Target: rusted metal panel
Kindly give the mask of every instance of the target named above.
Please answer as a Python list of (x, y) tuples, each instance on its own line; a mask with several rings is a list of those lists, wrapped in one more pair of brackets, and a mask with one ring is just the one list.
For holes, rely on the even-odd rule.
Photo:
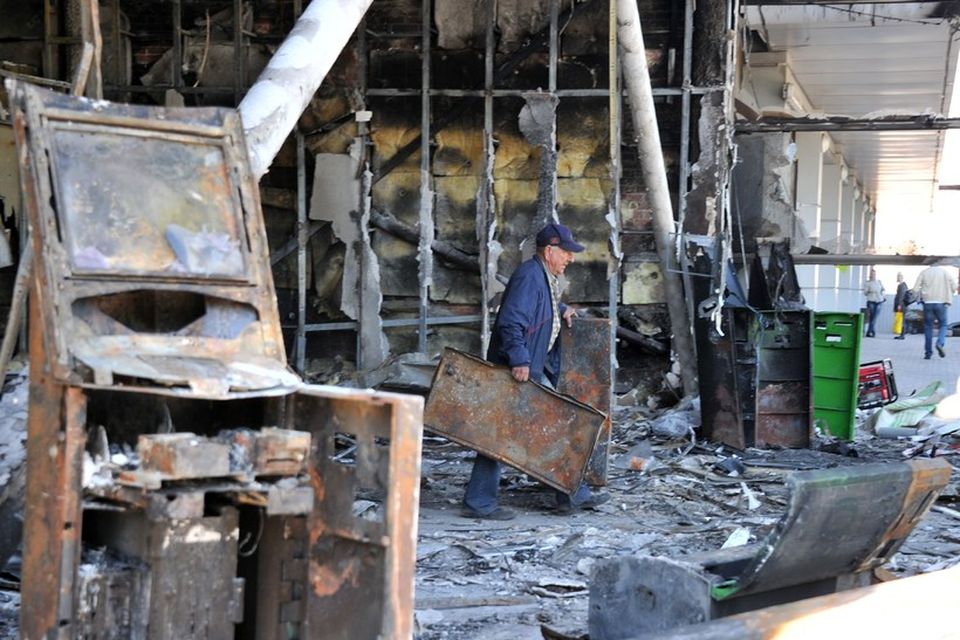
[(267, 427), (256, 432), (255, 446), (252, 458), (253, 467), (256, 474), (270, 476), (296, 475), (304, 469), (310, 451), (311, 437), (307, 432)]
[(447, 347), (438, 366), (424, 416), (426, 427), (452, 440), (519, 469), (553, 487), (572, 494), (580, 486), (606, 416), (593, 408), (532, 382), (518, 383), (511, 377), (510, 370)]
[(78, 578), (78, 605), (75, 626), (77, 631), (75, 637), (102, 640), (138, 640), (147, 637), (149, 568), (143, 563), (101, 562), (83, 565)]
[(598, 437), (597, 443), (588, 464), (584, 479), (588, 484), (601, 486), (606, 484), (611, 430), (610, 408), (612, 399), (613, 369), (610, 347), (611, 320), (603, 318), (584, 318), (574, 317), (570, 328), (563, 324), (561, 331), (561, 362), (558, 391), (594, 408), (606, 415)]
[(253, 476), (295, 476), (304, 470), (309, 455), (311, 440), (310, 433), (273, 427), (265, 427), (258, 430), (246, 429), (236, 429), (221, 433), (218, 439), (229, 444), (233, 450), (232, 466), (238, 471), (241, 467)]
[[(58, 628), (69, 635), (72, 629), (73, 597), (80, 550), (81, 523), (80, 488), (86, 407), (85, 396), (78, 390), (58, 385), (44, 370), (43, 325), (31, 323), (30, 342), (31, 372), (27, 446), (27, 474), (24, 524), (20, 624), (21, 637), (41, 639)], [(30, 295), (31, 319), (38, 318), (37, 296)]]
[(97, 519), (96, 541), (150, 567), (147, 578), (145, 605), (148, 609), (147, 636), (150, 640), (232, 640), (236, 632), (235, 625), (243, 620), (243, 579), (237, 578), (238, 528), (238, 511), (231, 507), (223, 507), (220, 514), (192, 518), (151, 520), (143, 513), (100, 513)]
[(306, 636), (336, 639), (412, 637), (413, 627), (413, 591), (415, 567), (423, 403), (419, 397), (345, 390), (331, 387), (308, 387), (292, 396), (291, 423), (311, 430), (314, 442), (309, 469), (315, 496), (315, 507), (308, 520), (310, 544)]
[(780, 310), (761, 313), (753, 319), (754, 342), (757, 346), (757, 370), (755, 424), (755, 446), (809, 447), (813, 412), (812, 381), (812, 316), (808, 310)]
[(751, 446), (780, 446), (800, 448), (809, 446), (812, 417), (811, 316), (807, 310), (788, 310), (755, 312), (734, 307), (722, 309), (721, 328), (723, 335), (716, 334), (709, 323), (698, 321), (698, 352), (704, 437), (740, 448)]
[(256, 600), (256, 639), (261, 640), (305, 640), (304, 626), (308, 588), (307, 553), (308, 542), (306, 517), (271, 517), (266, 519), (258, 555), (258, 574)]
[(749, 312), (745, 309), (726, 307), (721, 312), (721, 327), (722, 335), (714, 331), (711, 323), (702, 318), (697, 319), (697, 348), (702, 410), (702, 434), (705, 439), (726, 443), (741, 449), (753, 443), (755, 423), (755, 398), (756, 350), (749, 333)]

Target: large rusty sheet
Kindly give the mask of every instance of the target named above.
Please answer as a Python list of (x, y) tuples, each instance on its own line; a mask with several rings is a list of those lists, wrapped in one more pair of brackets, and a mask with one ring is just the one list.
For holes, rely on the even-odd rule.
[(585, 482), (599, 487), (606, 484), (611, 430), (610, 408), (612, 395), (613, 371), (611, 356), (611, 320), (604, 318), (574, 318), (571, 327), (563, 326), (561, 332), (561, 362), (558, 391), (594, 408), (606, 415), (585, 474)]
[(518, 383), (511, 377), (510, 370), (447, 347), (438, 367), (424, 413), (425, 427), (454, 441), (521, 470), (548, 485), (568, 493), (574, 492), (581, 484), (606, 416), (591, 407), (532, 382)]

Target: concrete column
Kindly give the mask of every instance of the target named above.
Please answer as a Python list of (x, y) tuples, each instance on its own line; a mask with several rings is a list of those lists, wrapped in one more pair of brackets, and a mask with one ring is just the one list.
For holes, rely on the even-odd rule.
[(864, 238), (866, 215), (866, 202), (861, 198), (856, 200), (854, 210), (853, 241), (853, 252), (858, 253), (862, 253), (865, 245)]
[(806, 230), (807, 236), (815, 243), (819, 239), (820, 233), (821, 203), (821, 192), (823, 172), (822, 132), (798, 132), (795, 137), (797, 148), (797, 205), (798, 215)]
[[(840, 232), (841, 165), (837, 164), (823, 164), (822, 169), (820, 236), (819, 246), (836, 253)], [(838, 268), (832, 265), (822, 265), (817, 267), (817, 288), (813, 308), (822, 311), (839, 311), (837, 294), (838, 276)]]
[[(820, 229), (823, 165), (823, 132), (798, 132), (795, 138), (797, 149), (797, 188), (796, 203), (798, 215), (807, 236), (813, 244), (818, 244)], [(797, 276), (808, 305), (815, 305), (818, 268), (812, 265), (801, 265), (797, 267)]]
[[(853, 230), (857, 190), (855, 180), (850, 178), (841, 185), (840, 235), (838, 245), (839, 251), (843, 253), (850, 252), (853, 241)], [(854, 279), (858, 276), (857, 270), (848, 265), (845, 269), (841, 269), (839, 283), (839, 305), (838, 310), (853, 312), (860, 308), (859, 291), (859, 282)]]

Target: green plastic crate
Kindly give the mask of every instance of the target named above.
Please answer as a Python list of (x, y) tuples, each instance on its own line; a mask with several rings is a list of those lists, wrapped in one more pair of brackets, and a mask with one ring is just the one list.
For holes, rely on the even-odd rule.
[(858, 384), (861, 337), (863, 333), (863, 317), (861, 313), (818, 312), (814, 313), (813, 348), (813, 387), (814, 423), (823, 425), (830, 434), (843, 439), (852, 440), (854, 434)]

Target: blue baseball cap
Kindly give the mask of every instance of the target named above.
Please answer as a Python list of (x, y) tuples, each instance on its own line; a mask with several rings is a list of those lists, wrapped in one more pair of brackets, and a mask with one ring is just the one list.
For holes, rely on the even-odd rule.
[(557, 223), (550, 223), (538, 232), (536, 239), (536, 243), (538, 247), (557, 246), (568, 251), (575, 252), (580, 252), (584, 250), (584, 246), (574, 241), (571, 231), (564, 225)]

